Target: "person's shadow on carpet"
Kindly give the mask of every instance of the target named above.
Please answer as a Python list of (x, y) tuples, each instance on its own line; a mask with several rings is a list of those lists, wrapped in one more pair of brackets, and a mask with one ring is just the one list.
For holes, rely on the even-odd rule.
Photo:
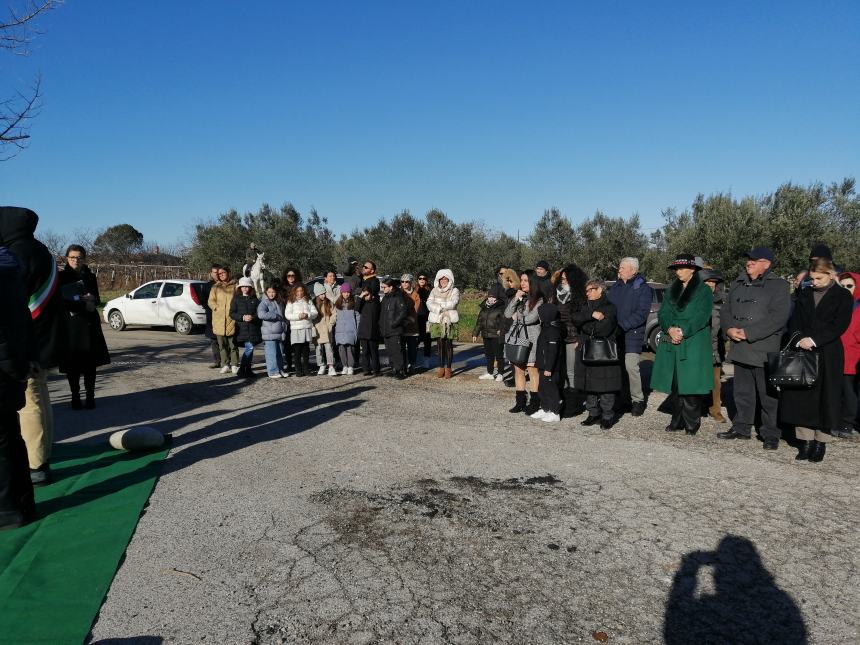
[[(779, 643), (783, 645), (806, 645), (808, 641), (807, 629), (799, 608), (789, 595), (777, 586), (772, 575), (765, 568), (753, 543), (744, 537), (726, 535), (714, 552), (695, 551), (685, 556), (674, 578), (667, 605), (664, 626), (664, 637), (666, 645), (686, 645), (690, 643)], [(713, 570), (714, 593), (697, 592), (699, 571), (707, 567)]]

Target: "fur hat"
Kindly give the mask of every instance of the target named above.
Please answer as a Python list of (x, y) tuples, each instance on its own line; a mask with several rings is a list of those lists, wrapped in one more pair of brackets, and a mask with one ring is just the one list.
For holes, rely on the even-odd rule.
[(254, 284), (252, 279), (248, 277), (241, 277), (238, 283), (239, 288), (240, 287), (249, 287), (253, 289), (254, 289)]

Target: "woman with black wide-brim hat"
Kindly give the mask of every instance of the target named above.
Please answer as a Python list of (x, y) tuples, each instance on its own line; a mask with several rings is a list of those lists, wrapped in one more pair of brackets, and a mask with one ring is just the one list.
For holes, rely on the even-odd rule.
[(670, 424), (666, 427), (667, 431), (684, 431), (691, 436), (697, 433), (701, 420), (700, 408), (702, 396), (709, 393), (713, 387), (712, 372), (712, 353), (710, 328), (713, 297), (710, 289), (703, 283), (698, 274), (700, 267), (693, 255), (682, 253), (667, 267), (675, 272), (676, 278), (669, 286), (657, 317), (664, 336), (657, 349), (651, 382), (652, 389), (673, 395), (675, 399)]

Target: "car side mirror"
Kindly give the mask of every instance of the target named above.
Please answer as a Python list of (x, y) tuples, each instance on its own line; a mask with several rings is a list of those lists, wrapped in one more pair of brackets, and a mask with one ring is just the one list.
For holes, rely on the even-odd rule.
[(126, 298), (131, 299), (133, 297), (132, 294), (133, 293), (127, 293), (126, 296)]

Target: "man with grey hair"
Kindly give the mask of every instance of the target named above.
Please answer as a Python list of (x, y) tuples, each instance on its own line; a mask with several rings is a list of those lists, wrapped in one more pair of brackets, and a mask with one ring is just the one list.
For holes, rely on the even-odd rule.
[(618, 279), (606, 295), (616, 307), (619, 327), (623, 330), (623, 350), (625, 366), (625, 394), (628, 393), (631, 401), (631, 412), (633, 416), (640, 416), (644, 413), (646, 405), (642, 385), (640, 369), (640, 355), (644, 344), (645, 326), (651, 307), (653, 293), (645, 278), (639, 271), (639, 260), (634, 257), (625, 257), (620, 261), (618, 269)]

